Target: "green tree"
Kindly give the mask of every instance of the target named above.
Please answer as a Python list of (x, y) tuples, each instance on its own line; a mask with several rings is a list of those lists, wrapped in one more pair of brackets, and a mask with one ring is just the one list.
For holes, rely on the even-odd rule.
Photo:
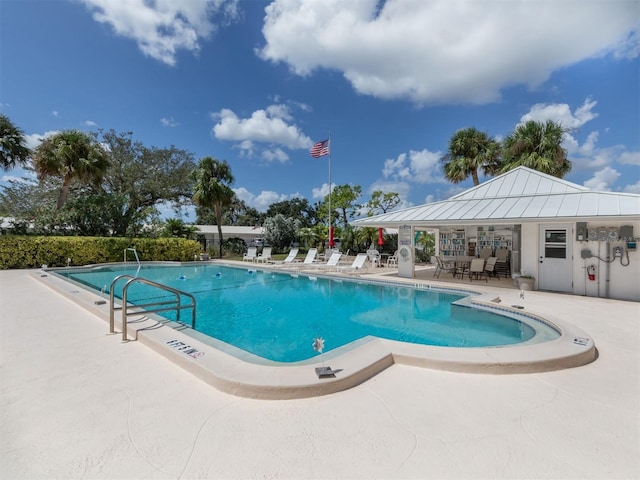
[(195, 240), (199, 231), (197, 227), (190, 225), (185, 224), (183, 220), (179, 218), (173, 218), (165, 220), (164, 226), (162, 230), (161, 235), (167, 237), (182, 238)]
[(281, 214), (285, 216), (299, 220), (302, 227), (310, 227), (317, 223), (317, 209), (310, 205), (308, 200), (304, 198), (299, 198), (297, 197), (292, 199), (278, 202), (271, 204), (268, 208), (265, 215), (267, 217), (272, 217), (277, 214)]
[(281, 214), (276, 214), (276, 215), (266, 218), (263, 225), (264, 229), (264, 238), (266, 242), (273, 247), (281, 251), (291, 244), (295, 239), (297, 233), (300, 227), (300, 220), (290, 217), (286, 217)]
[(371, 244), (375, 245), (378, 238), (378, 229), (374, 227), (362, 227), (355, 230), (355, 239), (358, 245), (358, 250), (364, 250), (368, 249)]
[(40, 178), (51, 176), (61, 177), (63, 182), (58, 198), (56, 206), (58, 210), (65, 204), (71, 184), (75, 179), (86, 184), (99, 185), (105, 175), (109, 165), (106, 153), (104, 149), (93, 135), (77, 130), (67, 130), (44, 139), (35, 150), (33, 157), (34, 167)]
[(420, 261), (430, 261), (431, 257), (435, 254), (435, 233), (428, 231), (418, 231), (416, 237), (415, 241), (416, 247), (416, 254)]
[(556, 122), (549, 120), (545, 122), (529, 121), (516, 127), (513, 133), (503, 140), (503, 163), (500, 174), (506, 172), (519, 166), (523, 166), (560, 178), (569, 173), (572, 167), (572, 163), (567, 157), (567, 152), (562, 146), (563, 134), (569, 131)]
[(194, 174), (195, 183), (193, 193), (193, 200), (196, 205), (212, 209), (215, 213), (218, 227), (219, 245), (219, 257), (222, 258), (223, 250), (222, 217), (225, 209), (230, 206), (234, 197), (234, 193), (230, 186), (234, 180), (231, 170), (226, 161), (220, 161), (210, 157), (205, 157), (200, 160)]
[(377, 190), (372, 193), (371, 198), (365, 206), (368, 208), (367, 216), (371, 216), (382, 213), (383, 214), (392, 210), (401, 203), (400, 195), (395, 192), (385, 192)]
[(19, 165), (23, 166), (27, 165), (31, 152), (26, 145), (26, 140), (21, 129), (14, 125), (7, 116), (0, 114), (0, 168), (9, 169)]
[(485, 174), (494, 174), (500, 162), (500, 144), (486, 133), (472, 127), (458, 131), (450, 138), (447, 154), (441, 158), (443, 165), (443, 171), (446, 179), (453, 183), (459, 183), (471, 176), (475, 187), (479, 184), (478, 172), (482, 170)]
[[(223, 225), (252, 226), (262, 225), (265, 217), (265, 213), (261, 213), (256, 209), (247, 205), (245, 202), (234, 195), (231, 205), (225, 210), (223, 218)], [(215, 214), (213, 221), (205, 224), (215, 224)]]
[[(362, 188), (358, 185), (353, 186), (347, 184), (334, 187), (331, 196), (332, 219), (337, 219), (346, 227), (349, 222), (349, 218), (353, 218), (361, 206), (355, 202), (361, 197)], [(318, 216), (322, 219), (328, 218), (329, 195), (327, 195), (318, 210)]]
[(20, 179), (8, 179), (5, 185), (0, 185), (0, 215), (5, 216), (12, 217), (23, 220), (28, 222), (34, 218), (38, 209), (41, 205), (48, 204), (54, 204), (58, 195), (59, 183), (58, 179), (52, 177), (48, 177), (38, 182), (33, 179), (32, 173), (35, 173), (29, 165), (25, 167), (29, 175)]
[(307, 248), (312, 247), (315, 243), (315, 235), (313, 229), (308, 227), (303, 227), (298, 230), (296, 234), (303, 246)]
[(110, 226), (116, 236), (135, 236), (141, 232), (145, 223), (149, 223), (149, 218), (157, 214), (157, 205), (163, 203), (172, 205), (177, 210), (183, 205), (190, 203), (193, 183), (192, 175), (195, 165), (192, 153), (172, 146), (167, 148), (147, 147), (140, 142), (132, 140), (132, 132), (115, 133), (114, 129), (102, 134), (102, 139), (109, 153), (110, 165), (102, 185), (104, 192), (113, 196), (118, 208), (114, 208)]

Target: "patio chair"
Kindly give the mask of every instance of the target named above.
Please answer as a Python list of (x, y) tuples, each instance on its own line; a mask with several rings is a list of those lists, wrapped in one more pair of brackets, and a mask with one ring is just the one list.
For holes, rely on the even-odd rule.
[(378, 267), (381, 266), (380, 259), (380, 254), (377, 250), (373, 249), (369, 249), (371, 250), (367, 250), (366, 255), (367, 255), (369, 260), (374, 267)]
[(398, 251), (396, 250), (393, 255), (389, 256), (386, 263), (387, 267), (396, 266), (398, 265)]
[(503, 275), (507, 278), (511, 276), (510, 267), (510, 250), (503, 248), (499, 248), (495, 250), (497, 259), (495, 268), (496, 276)]
[(275, 265), (287, 265), (292, 263), (296, 261), (297, 253), (298, 255), (299, 250), (298, 248), (294, 248), (292, 249), (291, 249), (288, 255), (285, 259), (280, 261), (274, 260)]
[(469, 279), (471, 282), (473, 278), (479, 279), (484, 276), (486, 282), (488, 282), (488, 278), (485, 269), (485, 260), (481, 258), (473, 258), (470, 263), (469, 270)]
[(341, 272), (357, 273), (363, 269), (365, 264), (368, 259), (368, 255), (365, 253), (359, 253), (353, 261), (351, 265), (346, 266), (336, 266), (336, 271)]
[(315, 263), (316, 258), (318, 250), (317, 248), (313, 248), (309, 249), (302, 263), (306, 265), (307, 264), (311, 264)]
[(465, 275), (470, 275), (470, 266), (472, 257), (466, 256), (458, 256), (455, 260), (455, 270), (454, 277), (460, 276), (461, 279), (463, 279)]
[(483, 247), (479, 250), (479, 258), (485, 259), (485, 260), (493, 255), (493, 252), (492, 247), (485, 247), (487, 246)]
[(442, 272), (447, 273), (451, 273), (455, 275), (456, 268), (454, 264), (450, 262), (446, 262), (439, 256), (435, 256), (436, 262), (436, 268), (434, 272), (434, 277), (438, 279)]
[(272, 247), (264, 247), (262, 253), (259, 254), (256, 260), (259, 264), (260, 262), (264, 263), (270, 262), (272, 261), (272, 257), (271, 255), (272, 251)]
[(498, 259), (497, 257), (490, 257), (486, 260), (485, 267), (485, 271), (487, 275), (488, 276), (492, 276), (497, 277), (496, 268), (495, 270), (496, 263)]
[(250, 261), (255, 262), (257, 258), (257, 247), (249, 247), (246, 253), (243, 254), (243, 256), (242, 260), (245, 261)]
[(326, 263), (318, 264), (310, 264), (304, 268), (317, 269), (329, 269), (337, 267), (340, 259), (342, 255), (340, 252), (334, 252)]

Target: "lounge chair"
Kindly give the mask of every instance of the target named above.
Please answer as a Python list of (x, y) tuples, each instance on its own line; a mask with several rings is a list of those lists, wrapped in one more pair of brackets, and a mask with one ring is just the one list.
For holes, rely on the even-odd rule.
[(274, 261), (275, 264), (280, 265), (287, 265), (292, 263), (295, 262), (299, 249), (297, 248), (293, 248), (285, 259), (281, 261)]
[(312, 248), (310, 249), (309, 249), (302, 263), (306, 265), (310, 264), (314, 264), (315, 262), (318, 250), (317, 248)]
[(475, 279), (479, 279), (484, 276), (486, 282), (488, 282), (488, 278), (485, 269), (485, 260), (481, 258), (472, 258), (469, 268), (469, 276), (470, 282), (475, 275)]
[(262, 253), (258, 255), (257, 260), (256, 258), (257, 262), (267, 263), (272, 261), (271, 253), (272, 251), (272, 247), (264, 247)]
[(326, 263), (318, 264), (312, 264), (307, 266), (306, 268), (319, 269), (329, 269), (337, 267), (340, 259), (342, 255), (340, 252), (334, 252)]
[(361, 253), (356, 256), (351, 265), (345, 266), (336, 266), (336, 271), (341, 272), (357, 273), (363, 269), (365, 264), (368, 259), (368, 255), (365, 253)]
[(243, 254), (243, 261), (250, 261), (255, 262), (257, 258), (257, 247), (249, 247), (247, 252)]

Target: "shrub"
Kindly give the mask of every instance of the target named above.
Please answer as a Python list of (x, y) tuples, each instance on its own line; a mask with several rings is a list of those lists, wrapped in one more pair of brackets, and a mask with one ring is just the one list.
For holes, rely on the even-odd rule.
[(200, 251), (200, 244), (196, 241), (179, 238), (134, 238), (100, 237), (12, 236), (0, 236), (0, 269), (37, 268), (44, 264), (50, 267), (57, 267), (66, 266), (69, 258), (71, 266), (123, 261), (123, 253), (126, 248), (135, 248), (141, 261), (191, 261)]

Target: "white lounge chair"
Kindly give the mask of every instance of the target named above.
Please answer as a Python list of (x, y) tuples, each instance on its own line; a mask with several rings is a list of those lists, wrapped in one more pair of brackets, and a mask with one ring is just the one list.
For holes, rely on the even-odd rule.
[(275, 264), (280, 265), (287, 265), (292, 263), (295, 262), (299, 249), (295, 248), (291, 250), (290, 251), (288, 255), (284, 260), (280, 261), (274, 261)]
[(335, 271), (342, 272), (357, 273), (363, 269), (368, 257), (367, 253), (361, 253), (356, 256), (351, 265), (346, 266), (337, 266)]
[(264, 247), (262, 253), (258, 255), (257, 260), (256, 258), (257, 262), (267, 263), (272, 261), (271, 253), (272, 251), (272, 247)]
[(243, 254), (243, 261), (250, 261), (255, 262), (257, 258), (257, 247), (249, 247), (247, 252)]
[(314, 264), (317, 255), (318, 249), (316, 248), (312, 248), (308, 250), (308, 251), (305, 258), (302, 263), (306, 265), (310, 264)]
[(318, 269), (329, 269), (337, 267), (340, 259), (342, 255), (340, 252), (337, 252), (332, 254), (328, 261), (326, 263), (318, 264), (312, 264), (305, 267), (305, 268)]

